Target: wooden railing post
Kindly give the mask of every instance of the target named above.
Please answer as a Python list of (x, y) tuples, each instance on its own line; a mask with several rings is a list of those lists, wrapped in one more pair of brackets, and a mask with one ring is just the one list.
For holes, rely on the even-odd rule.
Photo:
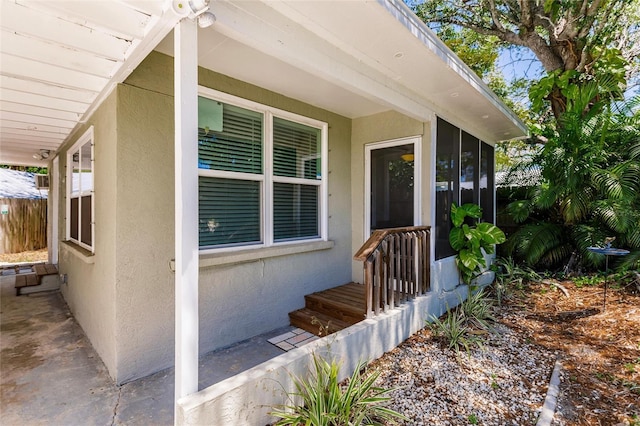
[(430, 227), (407, 227), (373, 231), (372, 235), (354, 256), (354, 260), (363, 261), (366, 304), (366, 316), (370, 317), (393, 308), (403, 302), (429, 292), (430, 266)]

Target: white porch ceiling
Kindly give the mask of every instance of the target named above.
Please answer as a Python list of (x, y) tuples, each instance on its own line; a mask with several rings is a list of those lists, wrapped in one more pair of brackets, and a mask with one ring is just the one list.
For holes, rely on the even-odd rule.
[[(523, 135), (524, 127), (469, 69), (456, 58), (409, 10), (400, 0), (330, 1), (211, 0), (211, 10), (218, 19), (212, 27), (199, 30), (198, 54), (200, 66), (352, 118), (394, 109), (422, 120), (431, 119), (436, 114), (487, 140), (493, 141)], [(179, 18), (171, 10), (169, 0), (0, 0), (0, 164), (46, 165), (46, 161), (35, 160), (32, 156), (42, 149), (56, 150), (108, 94), (116, 84), (123, 81), (153, 48), (173, 56), (172, 37), (167, 37)]]
[[(342, 0), (276, 1), (219, 1), (211, 2), (211, 10), (218, 18), (212, 27), (200, 30), (198, 52), (200, 66), (343, 115), (353, 118), (394, 109), (421, 120), (430, 120), (435, 114), (488, 141), (508, 139), (524, 135), (525, 127), (520, 121), (465, 64), (460, 61), (408, 8), (401, 0), (348, 1)], [(172, 37), (167, 37), (156, 49), (163, 53), (173, 55)]]
[(50, 150), (52, 155), (71, 133), (107, 95), (117, 83), (121, 82), (173, 27), (179, 19), (170, 11), (164, 11), (167, 5), (165, 0), (84, 1), (80, 0), (0, 0), (0, 164), (30, 165), (45, 166), (48, 160), (37, 160), (32, 157), (42, 150)]

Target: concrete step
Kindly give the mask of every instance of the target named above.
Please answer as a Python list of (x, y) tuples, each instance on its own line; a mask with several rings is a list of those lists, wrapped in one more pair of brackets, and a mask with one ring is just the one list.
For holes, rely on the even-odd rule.
[(60, 283), (58, 275), (58, 270), (55, 264), (36, 264), (32, 267), (35, 273), (27, 274), (22, 274), (16, 275), (16, 279), (15, 286), (17, 295), (21, 295), (45, 291), (59, 290), (60, 286)]
[(17, 294), (20, 295), (29, 294), (38, 292), (58, 290), (60, 289), (60, 281), (58, 275), (46, 275), (40, 277), (40, 282), (38, 285), (34, 285), (20, 288), (17, 288)]

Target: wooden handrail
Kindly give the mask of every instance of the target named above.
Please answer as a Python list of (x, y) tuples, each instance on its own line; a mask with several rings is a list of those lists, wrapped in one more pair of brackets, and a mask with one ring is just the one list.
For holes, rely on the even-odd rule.
[(363, 261), (366, 304), (366, 316), (370, 317), (398, 305), (403, 302), (429, 291), (430, 271), (430, 257), (429, 253), (430, 245), (430, 226), (415, 226), (411, 227), (394, 228), (374, 231), (372, 235), (354, 255), (354, 260)]

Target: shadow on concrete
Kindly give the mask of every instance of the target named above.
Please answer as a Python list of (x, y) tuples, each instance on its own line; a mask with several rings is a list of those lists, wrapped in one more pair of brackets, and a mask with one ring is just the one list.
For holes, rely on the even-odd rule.
[[(147, 377), (119, 386), (113, 382), (105, 366), (73, 317), (59, 291), (37, 293), (16, 297), (14, 286), (15, 276), (1, 276), (0, 284), (0, 425), (173, 425), (174, 401), (173, 395), (174, 377), (173, 369), (164, 370)], [(200, 361), (200, 389), (204, 388), (284, 353), (266, 340), (281, 334), (293, 328), (285, 327), (203, 356)]]

